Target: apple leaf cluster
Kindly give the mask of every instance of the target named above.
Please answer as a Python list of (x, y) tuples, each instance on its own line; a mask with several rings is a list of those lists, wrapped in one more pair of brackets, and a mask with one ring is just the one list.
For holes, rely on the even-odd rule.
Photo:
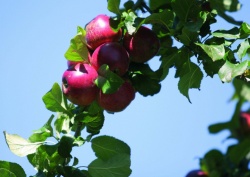
[[(223, 130), (228, 130), (232, 133), (229, 138), (237, 139), (237, 143), (229, 147), (225, 154), (215, 149), (208, 152), (200, 160), (200, 169), (194, 170), (187, 174), (187, 177), (203, 176), (216, 177), (228, 176), (232, 177), (245, 176), (250, 176), (249, 168), (250, 136), (250, 110), (242, 111), (242, 106), (250, 100), (250, 89), (249, 82), (250, 76), (248, 55), (250, 46), (249, 42), (250, 30), (250, 25), (232, 18), (228, 13), (240, 10), (241, 5), (238, 0), (219, 1), (215, 0), (137, 0), (136, 2), (129, 0), (122, 5), (120, 0), (107, 0), (107, 9), (113, 13), (112, 17), (101, 14), (88, 23), (85, 27), (77, 27), (77, 34), (71, 39), (69, 47), (65, 54), (68, 64), (68, 68), (63, 74), (62, 87), (57, 82), (42, 98), (46, 108), (53, 113), (46, 123), (40, 128), (34, 131), (27, 140), (17, 135), (4, 132), (6, 142), (10, 150), (18, 156), (22, 157), (26, 156), (31, 165), (39, 171), (33, 177), (77, 176), (84, 177), (128, 177), (133, 172), (130, 168), (131, 162), (130, 158), (131, 152), (130, 147), (124, 142), (114, 137), (105, 135), (98, 136), (105, 122), (104, 110), (110, 113), (123, 111), (135, 97), (136, 92), (144, 96), (153, 96), (161, 91), (161, 83), (168, 75), (170, 69), (175, 69), (175, 78), (179, 78), (178, 87), (179, 91), (191, 102), (189, 94), (190, 89), (200, 89), (202, 80), (206, 75), (212, 77), (217, 74), (222, 82), (232, 82), (235, 88), (235, 93), (231, 99), (237, 101), (234, 115), (230, 121), (209, 126), (210, 133), (217, 133)], [(71, 156), (74, 148), (82, 146), (86, 143), (91, 143), (91, 147), (96, 157), (89, 165), (79, 165), (79, 158)], [(3, 176), (19, 177), (27, 176), (21, 166), (13, 162), (0, 161), (0, 170)], [(231, 29), (219, 29), (212, 31), (211, 25), (217, 22), (218, 15), (235, 26)], [(159, 69), (153, 70), (147, 62), (155, 56), (154, 60), (159, 59)], [(146, 13), (146, 17), (139, 17), (139, 12)]]

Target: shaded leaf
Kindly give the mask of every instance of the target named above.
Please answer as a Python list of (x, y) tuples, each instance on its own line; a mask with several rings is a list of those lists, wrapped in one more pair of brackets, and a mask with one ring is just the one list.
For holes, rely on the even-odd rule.
[(188, 71), (185, 75), (181, 76), (178, 84), (178, 88), (181, 93), (185, 96), (186, 96), (190, 103), (191, 103), (191, 101), (189, 97), (189, 89), (194, 88), (200, 88), (200, 84), (203, 77), (203, 74), (200, 69), (197, 65), (191, 62), (187, 64)]
[(120, 0), (108, 0), (108, 5), (107, 9), (111, 12), (112, 12), (116, 14), (120, 14), (121, 13), (119, 8), (120, 4)]
[(6, 142), (9, 148), (14, 154), (18, 156), (23, 157), (36, 152), (36, 150), (42, 143), (40, 142), (32, 143), (29, 141), (23, 138), (18, 135), (14, 134), (9, 134), (4, 131), (4, 134)]
[[(3, 170), (3, 169), (8, 171), (12, 173), (9, 174), (13, 173), (13, 175), (15, 175), (17, 177), (26, 177), (25, 171), (23, 169), (19, 164), (11, 162), (4, 161), (0, 161), (0, 175), (1, 173), (1, 177), (7, 177), (7, 176), (10, 177), (7, 175), (8, 176), (3, 175), (4, 171), (2, 171), (1, 170)], [(6, 172), (7, 174), (9, 173), (7, 172)]]
[(3, 168), (0, 168), (0, 171), (1, 177), (19, 177), (15, 175), (15, 174), (8, 170)]
[(233, 163), (237, 164), (241, 163), (239, 162), (244, 159), (250, 151), (250, 140), (248, 139), (246, 139), (242, 141), (235, 145), (231, 147), (230, 147), (229, 151), (228, 155), (229, 153), (229, 158), (231, 159)]
[(191, 31), (186, 27), (185, 26), (182, 30), (182, 31), (181, 35), (178, 35), (178, 40), (179, 38), (180, 42), (187, 46), (190, 46), (191, 43), (197, 42), (198, 36), (198, 32), (195, 32)]
[(130, 155), (130, 148), (127, 144), (122, 141), (110, 136), (100, 136), (91, 140), (91, 146), (96, 156), (97, 157), (105, 161), (108, 160), (114, 156), (121, 154), (125, 154)]
[(45, 124), (44, 126), (37, 130), (33, 132), (33, 134), (29, 137), (29, 141), (32, 142), (41, 142), (45, 141), (48, 137), (52, 137), (53, 135), (53, 127), (52, 129), (51, 123), (54, 117), (54, 116), (53, 114)]
[(58, 148), (58, 153), (61, 157), (66, 158), (67, 158), (71, 156), (70, 154), (72, 150), (74, 139), (75, 138), (69, 135), (64, 135), (60, 140)]
[(130, 176), (131, 172), (130, 165), (131, 164), (130, 160), (130, 156), (126, 154), (119, 154), (115, 156), (114, 156), (106, 161), (100, 160), (102, 159), (97, 159), (90, 163), (88, 167), (88, 170), (91, 176), (96, 177), (112, 177), (110, 176), (119, 177), (126, 177)]
[(122, 78), (113, 72), (109, 70), (109, 66), (105, 64), (106, 65), (102, 65), (98, 70), (99, 75), (97, 79), (95, 80), (95, 84), (101, 89), (104, 94), (110, 94), (116, 92), (123, 83), (125, 81)]
[(225, 63), (220, 69), (218, 73), (218, 74), (220, 78), (223, 82), (231, 82), (233, 78), (242, 74), (243, 74), (246, 69), (247, 69), (248, 65), (248, 61), (247, 60), (239, 64), (233, 64), (228, 61), (225, 62)]

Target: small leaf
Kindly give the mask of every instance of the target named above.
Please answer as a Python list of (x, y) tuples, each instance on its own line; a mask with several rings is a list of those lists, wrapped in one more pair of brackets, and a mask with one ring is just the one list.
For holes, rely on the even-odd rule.
[(118, 15), (121, 14), (119, 7), (120, 5), (120, 0), (108, 0), (108, 5), (107, 9), (111, 12), (112, 12)]
[(189, 89), (194, 88), (200, 88), (200, 84), (203, 77), (203, 74), (200, 69), (197, 65), (191, 62), (187, 64), (188, 71), (185, 75), (181, 76), (178, 85), (178, 87), (181, 93), (188, 98), (188, 99), (191, 104), (191, 101), (189, 97)]
[(65, 56), (66, 59), (72, 61), (87, 61), (88, 59), (88, 50), (87, 45), (85, 39), (86, 31), (82, 28), (78, 26), (77, 30), (78, 32), (78, 34), (70, 41), (70, 45), (64, 56)]
[(42, 142), (44, 141), (49, 137), (53, 136), (53, 129), (51, 125), (51, 123), (54, 117), (54, 116), (53, 114), (45, 124), (44, 126), (37, 130), (33, 132), (33, 134), (29, 137), (29, 141), (32, 142)]
[(143, 24), (160, 24), (164, 26), (170, 31), (170, 29), (171, 29), (173, 25), (173, 21), (174, 17), (173, 11), (172, 11), (168, 9), (164, 10), (163, 11), (158, 13), (154, 13), (144, 19), (142, 19), (142, 20), (139, 24), (137, 28), (137, 29)]
[(62, 133), (66, 134), (70, 132), (70, 119), (68, 115), (64, 114), (59, 114), (55, 122), (54, 121), (55, 130), (56, 128), (56, 133), (57, 137), (60, 137), (60, 133)]
[(238, 164), (246, 157), (250, 150), (250, 140), (248, 139), (246, 139), (242, 141), (236, 145), (235, 145), (229, 149), (229, 156), (233, 163)]
[(12, 173), (17, 177), (26, 177), (25, 171), (23, 169), (19, 164), (11, 162), (4, 161), (0, 161), (0, 175), (1, 173), (1, 177), (8, 177), (10, 176), (5, 176), (2, 172), (4, 171), (1, 171), (1, 170), (5, 169), (3, 170), (7, 170)]
[(98, 71), (99, 75), (97, 79), (95, 80), (95, 84), (100, 88), (101, 88), (103, 93), (106, 94), (110, 94), (116, 92), (121, 85), (123, 84), (124, 80), (119, 76), (113, 72), (109, 70), (109, 66), (107, 65), (102, 65), (99, 69)]
[(161, 6), (168, 5), (166, 4), (171, 2), (171, 0), (156, 0), (158, 1), (153, 0), (149, 0), (149, 5), (150, 9), (155, 10), (158, 8), (163, 7)]
[(219, 45), (208, 45), (197, 43), (196, 44), (196, 45), (200, 46), (213, 61), (215, 61), (219, 60), (223, 58), (225, 54), (225, 49), (223, 44)]
[(116, 154), (118, 155), (114, 156), (106, 161), (104, 161), (101, 159), (99, 159), (99, 158), (90, 163), (88, 167), (88, 170), (91, 176), (96, 177), (112, 177), (110, 176), (117, 177), (126, 177), (130, 176), (131, 172), (130, 165), (131, 164), (130, 160), (130, 156), (126, 154)]
[(35, 143), (31, 143), (31, 142), (23, 138), (18, 135), (14, 134), (9, 134), (5, 132), (4, 133), (5, 139), (7, 144), (9, 148), (14, 154), (18, 156), (23, 157), (36, 152), (36, 150), (39, 146), (43, 144), (44, 143), (39, 142)]
[(241, 59), (246, 55), (248, 50), (250, 47), (249, 40), (247, 39), (245, 40), (239, 44), (237, 54), (240, 59)]
[(43, 96), (42, 99), (47, 109), (53, 112), (67, 112), (66, 107), (65, 109), (64, 103), (62, 97), (62, 92), (60, 87), (58, 83), (54, 83), (54, 86), (53, 84), (52, 89)]
[(97, 157), (105, 161), (116, 155), (121, 154), (125, 154), (130, 155), (130, 148), (127, 144), (122, 141), (110, 136), (100, 136), (93, 139), (92, 140), (92, 148), (95, 153), (96, 157)]
[(129, 34), (131, 35), (136, 31), (136, 27), (134, 26), (135, 22), (135, 20), (137, 17), (135, 13), (131, 11), (132, 12), (126, 13), (128, 12), (124, 12), (123, 11), (122, 16), (124, 19), (124, 23), (126, 27)]
[(96, 115), (87, 115), (85, 116), (83, 121), (86, 125), (87, 129), (87, 132), (93, 134), (98, 134), (103, 126), (104, 122), (104, 116), (103, 111), (98, 112)]
[(240, 37), (243, 38), (247, 38), (250, 34), (250, 25), (246, 23), (242, 23), (241, 27), (240, 28)]
[(131, 79), (131, 81), (136, 91), (138, 91), (141, 95), (146, 96), (152, 96), (160, 92), (161, 87), (160, 80), (155, 79), (151, 78), (148, 76), (141, 74), (135, 74)]
[(64, 135), (60, 140), (58, 148), (58, 153), (61, 157), (66, 158), (70, 157), (71, 156), (70, 154), (72, 150), (74, 139), (74, 137), (68, 135)]
[(246, 69), (247, 69), (248, 65), (248, 61), (247, 60), (239, 64), (233, 64), (228, 61), (226, 61), (226, 62), (220, 69), (218, 73), (220, 78), (223, 82), (231, 82), (233, 78), (242, 74), (243, 74)]
[(238, 28), (236, 27), (233, 28), (229, 30), (218, 30), (212, 33), (213, 36), (221, 38), (234, 39), (238, 39), (240, 36), (240, 32)]
[(191, 46), (189, 45), (197, 41), (198, 37), (198, 33), (196, 32), (191, 31), (186, 27), (185, 26), (182, 30), (182, 31), (181, 35), (178, 35), (178, 39), (184, 44), (187, 46)]

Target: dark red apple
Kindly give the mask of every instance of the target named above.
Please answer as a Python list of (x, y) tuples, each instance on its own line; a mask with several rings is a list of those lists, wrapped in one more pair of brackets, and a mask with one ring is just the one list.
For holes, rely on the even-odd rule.
[(208, 175), (204, 172), (200, 170), (193, 170), (189, 172), (186, 176), (187, 177), (208, 177)]
[(123, 44), (127, 51), (128, 51), (131, 61), (139, 63), (143, 63), (148, 61), (156, 55), (160, 47), (160, 43), (158, 38), (154, 32), (150, 29), (146, 27), (142, 26), (137, 30), (136, 34), (130, 35), (127, 33), (125, 35), (123, 40)]
[(119, 112), (123, 110), (134, 100), (135, 96), (135, 90), (132, 85), (129, 81), (125, 81), (115, 93), (109, 94), (105, 94), (100, 90), (98, 95), (97, 100), (100, 106), (104, 109), (109, 112)]
[(96, 98), (99, 90), (95, 84), (94, 81), (98, 76), (98, 74), (96, 70), (90, 65), (85, 63), (79, 63), (72, 67), (71, 67), (64, 72), (62, 78), (62, 88), (63, 92), (67, 98), (69, 100), (73, 103), (80, 106), (86, 106), (92, 103)]
[(110, 22), (109, 24), (110, 17), (106, 15), (100, 14), (102, 15), (99, 15), (89, 22), (86, 26), (86, 36), (85, 36), (88, 47), (93, 50), (95, 49), (102, 44), (109, 42), (116, 42), (120, 40), (122, 35), (122, 31), (121, 29), (117, 32), (115, 32), (110, 26)]
[(240, 122), (240, 128), (243, 133), (245, 133), (249, 134), (250, 132), (250, 113), (246, 112), (241, 112), (240, 115), (240, 120), (239, 118)]
[(126, 50), (123, 46), (116, 42), (110, 42), (108, 43), (102, 44), (101, 46), (97, 47), (95, 51), (94, 51), (90, 60), (90, 63), (98, 70), (101, 65), (106, 64), (108, 65), (110, 70), (121, 76), (125, 74), (127, 72), (129, 65), (129, 56)]

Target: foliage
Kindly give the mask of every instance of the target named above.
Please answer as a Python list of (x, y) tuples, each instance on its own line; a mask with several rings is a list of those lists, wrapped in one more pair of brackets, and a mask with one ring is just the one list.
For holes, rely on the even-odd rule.
[[(224, 176), (235, 177), (241, 176), (245, 177), (250, 176), (250, 172), (248, 168), (250, 148), (249, 133), (243, 132), (239, 120), (242, 106), (250, 101), (250, 87), (249, 82), (250, 76), (248, 55), (250, 46), (249, 42), (250, 28), (249, 24), (235, 20), (227, 13), (240, 10), (241, 4), (236, 0), (219, 1), (211, 0), (150, 0), (146, 2), (142, 0), (134, 1), (129, 0), (122, 5), (120, 0), (108, 0), (107, 9), (115, 15), (110, 21), (110, 23), (115, 32), (122, 28), (123, 34), (127, 32), (131, 34), (135, 33), (141, 25), (150, 25), (160, 41), (161, 46), (157, 55), (160, 62), (159, 68), (153, 71), (148, 63), (131, 63), (129, 69), (127, 77), (132, 83), (136, 91), (143, 96), (152, 96), (160, 92), (162, 82), (167, 76), (170, 69), (175, 69), (175, 78), (179, 78), (178, 87), (179, 91), (191, 102), (189, 94), (190, 89), (199, 89), (205, 76), (213, 77), (217, 74), (222, 82), (232, 82), (236, 90), (232, 97), (232, 101), (237, 101), (235, 112), (230, 121), (209, 126), (210, 133), (217, 133), (223, 130), (228, 130), (232, 133), (229, 138), (237, 139), (237, 143), (229, 147), (225, 154), (215, 149), (208, 152), (200, 160), (201, 169), (211, 177), (220, 177)], [(43, 126), (37, 130), (27, 139), (14, 134), (4, 133), (7, 145), (14, 154), (27, 157), (31, 165), (39, 171), (33, 177), (75, 176), (88, 177), (126, 177), (132, 174), (130, 157), (131, 151), (128, 145), (122, 141), (111, 136), (98, 136), (105, 120), (104, 111), (95, 101), (90, 105), (81, 107), (68, 102), (59, 84), (55, 83), (50, 91), (45, 94), (42, 99), (45, 105), (53, 114)], [(66, 59), (72, 61), (88, 61), (88, 51), (85, 39), (86, 30), (78, 26), (76, 36), (71, 39), (69, 47), (65, 54)], [(107, 65), (103, 65), (99, 70), (100, 76), (95, 80), (95, 84), (105, 93), (114, 93), (124, 81), (118, 75), (111, 71)], [(71, 153), (73, 149), (84, 145), (89, 142), (96, 157), (89, 165), (82, 168), (77, 157), (73, 157)], [(21, 166), (13, 162), (0, 161), (1, 176), (21, 177), (26, 175)], [(218, 29), (211, 32), (211, 25), (216, 22), (217, 15), (223, 18), (236, 26), (231, 29)], [(138, 11), (149, 14), (144, 18), (138, 17)], [(52, 142), (47, 140), (52, 138)]]

